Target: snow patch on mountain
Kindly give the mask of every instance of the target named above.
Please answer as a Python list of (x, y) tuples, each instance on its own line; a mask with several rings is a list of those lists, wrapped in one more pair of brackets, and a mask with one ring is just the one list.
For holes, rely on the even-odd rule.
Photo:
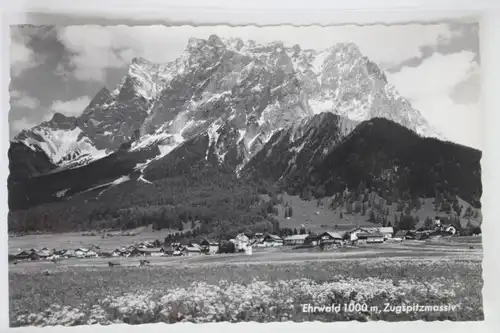
[(19, 140), (36, 152), (37, 147), (41, 148), (53, 163), (62, 167), (76, 159), (86, 156), (92, 159), (100, 158), (106, 155), (105, 151), (96, 149), (96, 148), (88, 138), (83, 138), (79, 140), (82, 131), (80, 128), (76, 127), (72, 129), (64, 130), (51, 129), (40, 126), (31, 130), (31, 133), (27, 134), (23, 139)]

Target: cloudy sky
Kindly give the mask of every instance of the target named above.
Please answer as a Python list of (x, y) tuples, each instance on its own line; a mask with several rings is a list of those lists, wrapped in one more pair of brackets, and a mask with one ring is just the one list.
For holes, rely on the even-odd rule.
[(11, 28), (11, 109), (9, 114), (11, 137), (23, 129), (31, 127), (50, 118), (55, 111), (68, 115), (79, 115), (102, 86), (112, 89), (118, 84), (133, 57), (140, 56), (154, 62), (167, 62), (175, 59), (184, 49), (190, 36), (205, 38), (214, 33), (224, 37), (238, 37), (264, 43), (281, 39), (286, 45), (300, 44), (302, 48), (324, 49), (338, 42), (350, 41), (358, 44), (362, 52), (387, 72), (389, 81), (440, 131), (450, 140), (480, 149), (482, 145), (481, 130), (481, 116), (479, 104), (479, 77), (478, 24), (452, 24), (425, 25), (304, 27), (281, 26), (277, 27), (231, 27), (223, 26), (201, 27), (184, 26), (176, 27), (154, 26), (57, 26), (16, 26)]

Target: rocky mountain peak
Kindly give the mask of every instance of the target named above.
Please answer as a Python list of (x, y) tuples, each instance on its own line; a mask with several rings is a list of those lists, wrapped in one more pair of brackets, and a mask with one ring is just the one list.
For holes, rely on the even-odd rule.
[[(58, 117), (49, 124), (44, 125), (49, 130), (75, 131), (63, 138), (86, 143), (78, 146), (82, 154), (98, 151), (112, 152), (132, 138), (139, 128), (141, 133), (135, 145), (141, 147), (149, 142), (168, 142), (170, 147), (166, 151), (195, 135), (208, 131), (214, 123), (231, 123), (240, 132), (246, 151), (254, 153), (276, 132), (306, 117), (325, 112), (332, 113), (357, 122), (376, 117), (383, 117), (401, 124), (423, 135), (432, 135), (436, 133), (418, 111), (389, 85), (383, 71), (363, 54), (355, 43), (338, 43), (322, 51), (303, 49), (298, 45), (287, 46), (281, 41), (259, 44), (252, 40), (244, 41), (239, 38), (223, 38), (212, 34), (206, 39), (190, 38), (183, 53), (173, 62), (162, 64), (156, 64), (142, 57), (134, 57), (126, 74), (118, 86), (111, 92), (106, 88), (101, 89), (78, 119)], [(58, 155), (72, 156), (73, 146), (56, 142), (51, 144)], [(59, 140), (57, 135), (44, 135), (51, 140)], [(63, 148), (71, 151), (59, 152)]]

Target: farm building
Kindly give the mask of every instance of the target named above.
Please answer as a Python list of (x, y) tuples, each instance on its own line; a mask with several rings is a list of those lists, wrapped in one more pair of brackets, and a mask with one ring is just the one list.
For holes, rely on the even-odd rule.
[(383, 243), (385, 239), (385, 235), (381, 233), (359, 233), (357, 234), (358, 240), (358, 242), (373, 243)]
[(282, 246), (284, 243), (283, 239), (277, 235), (269, 234), (263, 238), (263, 243), (265, 247), (269, 247)]
[(306, 239), (309, 235), (307, 234), (299, 234), (297, 235), (292, 235), (285, 238), (284, 239), (284, 245), (303, 245)]
[(217, 252), (219, 247), (219, 243), (205, 238), (200, 244), (201, 248), (204, 253), (213, 254)]
[(182, 255), (189, 256), (194, 256), (201, 255), (201, 252), (199, 248), (186, 246), (184, 248), (183, 246), (182, 252), (181, 250)]

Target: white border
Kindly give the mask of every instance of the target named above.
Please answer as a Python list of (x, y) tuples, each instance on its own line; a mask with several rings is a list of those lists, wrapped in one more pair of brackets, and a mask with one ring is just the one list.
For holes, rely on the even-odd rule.
[[(149, 332), (187, 332), (192, 331), (221, 332), (237, 330), (241, 332), (301, 332), (312, 329), (317, 332), (346, 331), (353, 333), (371, 331), (388, 333), (454, 330), (456, 332), (497, 332), (500, 327), (500, 290), (497, 283), (500, 272), (499, 260), (500, 248), (496, 235), (500, 235), (500, 221), (496, 221), (500, 180), (495, 166), (500, 160), (500, 151), (494, 144), (500, 141), (500, 133), (495, 128), (500, 122), (500, 37), (500, 0), (349, 0), (340, 2), (329, 0), (253, 0), (249, 1), (227, 0), (184, 0), (180, 2), (173, 0), (80, 0), (76, 1), (60, 0), (0, 0), (3, 9), (1, 26), (2, 60), (1, 74), (4, 81), (0, 93), (2, 101), (1, 145), (0, 171), (1, 175), (0, 198), (0, 208), (3, 218), (0, 223), (1, 245), (0, 295), (8, 295), (7, 250), (7, 190), (5, 185), (8, 173), (8, 124), (9, 96), (8, 24), (24, 23), (41, 24), (115, 24), (220, 25), (277, 25), (282, 24), (305, 25), (400, 23), (438, 21), (461, 18), (480, 18), (480, 30), (482, 81), (482, 100), (484, 119), (484, 147), (482, 163), (483, 175), (483, 206), (484, 286), (483, 290), (485, 321), (468, 323), (436, 322), (363, 323), (349, 322), (327, 324), (323, 323), (276, 323), (262, 324), (250, 323), (228, 324), (177, 324), (173, 325), (157, 324), (133, 326), (125, 325), (33, 328), (29, 327), (8, 329), (8, 299), (0, 296), (0, 331), (25, 332), (41, 331), (46, 332), (133, 332), (145, 329)], [(26, 12), (37, 12), (43, 15), (25, 15)], [(104, 20), (105, 15), (113, 18)]]

